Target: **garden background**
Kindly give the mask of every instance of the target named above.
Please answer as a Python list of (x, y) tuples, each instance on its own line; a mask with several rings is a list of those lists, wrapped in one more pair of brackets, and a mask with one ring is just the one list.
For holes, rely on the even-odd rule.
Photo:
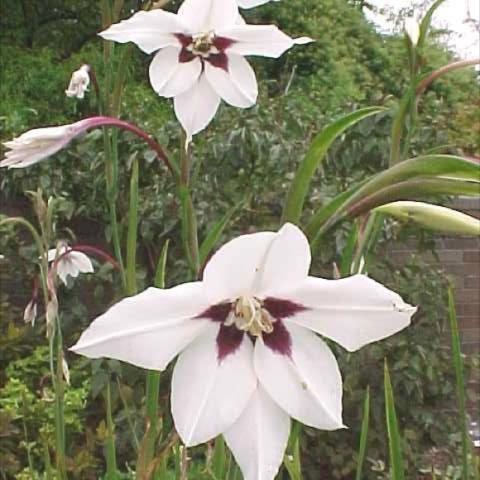
[[(316, 39), (315, 44), (289, 52), (278, 60), (256, 59), (252, 62), (259, 78), (260, 97), (256, 106), (245, 111), (224, 106), (204, 135), (195, 138), (193, 178), (200, 233), (204, 236), (218, 217), (230, 211), (231, 218), (223, 240), (244, 232), (275, 228), (293, 171), (316, 133), (338, 115), (372, 104), (389, 106), (400, 97), (408, 82), (408, 59), (404, 35), (381, 36), (365, 18), (368, 2), (351, 0), (295, 0), (269, 4), (244, 14), (251, 23), (277, 23), (289, 34), (301, 33)], [(457, 297), (464, 332), (471, 417), (479, 419), (474, 382), (478, 377), (479, 239), (440, 239), (423, 230), (392, 223), (367, 261), (371, 275), (402, 295), (409, 303), (421, 306), (411, 328), (386, 341), (366, 347), (352, 355), (333, 345), (344, 377), (344, 419), (349, 431), (319, 432), (306, 428), (301, 444), (304, 478), (350, 479), (354, 476), (365, 388), (370, 385), (372, 407), (365, 479), (388, 478), (383, 398), (383, 359), (389, 359), (409, 478), (427, 478), (433, 464), (455, 479), (460, 438), (455, 411), (455, 380), (448, 344), (447, 287), (453, 273), (464, 294)], [(101, 23), (97, 0), (1, 0), (0, 140), (5, 141), (31, 128), (72, 122), (95, 113), (92, 92), (82, 102), (64, 97), (71, 72), (86, 62), (103, 78), (102, 44), (97, 35)], [(4, 478), (28, 479), (28, 456), (41, 472), (46, 453), (53, 445), (53, 411), (48, 373), (48, 349), (43, 322), (25, 326), (22, 312), (30, 297), (35, 255), (29, 239), (13, 232), (0, 238), (0, 316), (0, 475)], [(103, 392), (108, 382), (112, 388), (118, 464), (127, 479), (144, 427), (143, 376), (137, 368), (114, 361), (91, 362), (67, 353), (71, 382), (66, 393), (68, 468), (72, 478), (95, 479), (104, 469), (105, 422)], [(26, 170), (1, 171), (1, 214), (26, 216), (34, 221), (29, 198), (23, 192), (41, 187), (45, 194), (63, 198), (57, 224), (65, 237), (111, 249), (104, 193), (101, 132), (95, 130), (52, 159)], [(480, 151), (478, 78), (472, 68), (444, 75), (430, 87), (420, 105), (421, 123), (411, 145), (411, 155), (441, 146), (443, 152), (475, 157)], [(131, 135), (119, 134), (120, 189), (128, 188), (128, 172), (136, 155), (143, 158), (140, 182), (139, 288), (151, 285), (157, 259), (166, 239), (180, 239), (179, 209), (172, 182), (151, 151)], [(308, 212), (362, 178), (387, 166), (391, 115), (387, 112), (368, 118), (342, 136), (329, 152), (321, 173), (315, 177)], [(157, 98), (147, 81), (148, 57), (130, 46), (115, 46), (115, 59), (119, 63), (130, 57), (120, 115), (154, 135), (170, 152), (177, 152), (181, 141), (170, 103)], [(115, 300), (115, 275), (110, 266), (96, 264), (97, 275), (80, 277), (62, 297), (64, 342), (71, 346), (91, 320)], [(329, 279), (347, 240), (349, 225), (345, 223), (320, 251), (313, 271)], [(433, 32), (424, 56), (424, 69), (432, 71), (455, 58), (438, 40), (441, 32)], [(167, 264), (167, 283), (172, 286), (185, 277), (186, 267), (180, 244), (172, 243)], [(193, 449), (189, 478), (196, 479), (213, 478), (194, 461), (200, 453)], [(119, 197), (119, 211), (126, 230), (128, 202)], [(169, 371), (162, 377), (161, 396), (168, 397)], [(129, 1), (127, 5), (136, 10), (141, 2)], [(463, 210), (478, 210), (478, 206), (464, 204)], [(394, 239), (395, 246), (386, 251), (385, 243)]]

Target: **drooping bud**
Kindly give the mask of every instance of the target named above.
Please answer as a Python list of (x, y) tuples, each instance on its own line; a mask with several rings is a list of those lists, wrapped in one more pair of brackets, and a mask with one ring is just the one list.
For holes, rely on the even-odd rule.
[(51, 338), (55, 328), (55, 320), (58, 314), (58, 302), (56, 297), (52, 297), (47, 304), (46, 311), (46, 320), (47, 334), (47, 338)]
[(404, 31), (405, 33), (409, 39), (413, 46), (417, 46), (420, 34), (420, 28), (418, 23), (413, 17), (409, 17), (405, 19), (404, 24)]
[(62, 356), (62, 370), (65, 381), (68, 384), (66, 385), (70, 385), (70, 374), (68, 364), (63, 355)]
[(67, 89), (65, 93), (67, 97), (74, 97), (79, 99), (83, 99), (86, 92), (90, 83), (90, 78), (89, 74), (90, 70), (90, 66), (85, 64), (80, 67), (81, 68), (73, 72)]
[(25, 323), (30, 323), (33, 327), (34, 325), (37, 314), (37, 300), (33, 297), (28, 303), (24, 311), (24, 313), (23, 318)]

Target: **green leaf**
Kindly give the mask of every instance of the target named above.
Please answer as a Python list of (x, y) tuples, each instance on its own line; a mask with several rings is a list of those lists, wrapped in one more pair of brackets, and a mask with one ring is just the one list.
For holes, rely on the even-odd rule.
[(425, 42), (427, 37), (433, 15), (439, 6), (447, 0), (436, 0), (429, 9), (423, 18), (420, 24), (420, 32), (419, 39), (417, 45), (419, 49), (423, 48)]
[(127, 243), (126, 282), (127, 295), (133, 295), (137, 293), (136, 270), (136, 256), (138, 227), (138, 192), (139, 170), (138, 159), (135, 158), (132, 165), (132, 169), (130, 185), (130, 194), (128, 220)]
[(347, 239), (346, 245), (344, 246), (341, 257), (340, 266), (340, 272), (342, 277), (348, 276), (351, 272), (351, 268), (353, 260), (355, 249), (358, 239), (359, 232), (358, 225), (355, 223), (352, 227)]
[(314, 139), (310, 147), (297, 170), (289, 191), (287, 197), (284, 207), (281, 223), (289, 222), (298, 223), (300, 219), (304, 204), (312, 178), (325, 156), (332, 143), (343, 133), (349, 128), (353, 126), (360, 121), (372, 115), (385, 111), (385, 107), (368, 107), (348, 114), (335, 121), (322, 130)]
[(480, 174), (480, 163), (474, 160), (452, 155), (426, 155), (407, 160), (379, 173), (341, 193), (328, 204), (317, 211), (313, 216), (305, 229), (307, 235), (311, 241), (312, 247), (316, 244), (322, 234), (346, 215), (346, 210), (352, 205), (371, 195), (378, 194), (382, 189), (393, 188), (397, 184), (404, 181), (418, 179), (429, 180), (433, 177), (444, 185), (447, 191), (438, 192), (438, 188), (435, 193), (449, 193), (453, 189), (465, 191), (475, 188), (475, 184), (466, 181), (477, 182)]
[(225, 478), (226, 468), (226, 464), (227, 452), (225, 446), (225, 442), (222, 436), (218, 436), (215, 441), (215, 444), (212, 461), (212, 468), (215, 478), (221, 479)]
[(480, 196), (480, 183), (461, 179), (432, 177), (432, 178), (425, 177), (398, 183), (394, 185), (383, 188), (374, 193), (363, 198), (349, 206), (345, 211), (345, 215), (353, 217), (366, 213), (378, 206), (398, 200), (407, 198), (412, 199), (424, 199), (429, 196), (448, 195), (475, 196)]
[(212, 250), (215, 246), (227, 225), (228, 225), (232, 217), (237, 210), (241, 204), (240, 204), (233, 207), (226, 212), (225, 215), (210, 228), (208, 233), (201, 245), (199, 251), (199, 255), (200, 265), (203, 266)]
[(462, 476), (463, 480), (468, 480), (469, 476), (468, 457), (468, 448), (469, 440), (466, 421), (467, 417), (466, 412), (465, 385), (461, 347), (453, 292), (451, 286), (448, 290), (448, 301), (449, 319), (451, 332), (452, 356), (455, 372), (459, 414), (459, 421), (461, 434), (462, 448)]
[(401, 441), (395, 409), (394, 396), (387, 364), (385, 359), (384, 370), (384, 381), (385, 403), (387, 430), (389, 445), (390, 464), (392, 480), (405, 480), (402, 454)]
[(363, 412), (362, 425), (361, 431), (358, 457), (356, 475), (356, 480), (362, 480), (362, 473), (365, 457), (367, 445), (369, 425), (370, 407), (370, 391), (369, 387), (367, 387), (365, 395)]
[(441, 206), (421, 202), (403, 201), (398, 201), (384, 205), (375, 209), (375, 211), (385, 213), (404, 221), (412, 221), (428, 229), (450, 234), (467, 235), (480, 236), (480, 220), (455, 210)]
[(168, 253), (169, 244), (169, 240), (167, 239), (162, 249), (161, 253), (159, 257), (155, 274), (154, 286), (158, 288), (165, 288), (165, 280), (166, 264)]

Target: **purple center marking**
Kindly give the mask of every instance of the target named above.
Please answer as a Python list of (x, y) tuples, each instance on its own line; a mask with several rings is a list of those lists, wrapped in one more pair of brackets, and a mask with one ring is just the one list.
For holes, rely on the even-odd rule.
[[(267, 297), (263, 302), (263, 307), (275, 320), (273, 323), (273, 331), (270, 333), (263, 333), (262, 336), (265, 345), (275, 352), (290, 357), (292, 352), (292, 341), (289, 333), (282, 320), (308, 309), (301, 305), (291, 301), (272, 297)], [(234, 353), (240, 346), (246, 332), (241, 331), (234, 325), (226, 326), (225, 322), (234, 305), (228, 302), (212, 305), (196, 317), (210, 320), (221, 324), (219, 332), (216, 339), (219, 363), (229, 355)]]

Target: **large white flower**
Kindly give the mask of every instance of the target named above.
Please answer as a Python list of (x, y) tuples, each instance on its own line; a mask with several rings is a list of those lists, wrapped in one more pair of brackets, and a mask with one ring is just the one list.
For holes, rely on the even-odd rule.
[(220, 248), (207, 264), (201, 281), (182, 284), (170, 289), (150, 288), (138, 295), (121, 301), (92, 323), (71, 350), (91, 358), (106, 357), (122, 360), (148, 369), (163, 370), (176, 355), (180, 354), (173, 373), (171, 399), (173, 417), (177, 431), (187, 446), (196, 445), (223, 434), (247, 480), (272, 480), (281, 464), (289, 434), (289, 416), (309, 426), (327, 430), (342, 428), (342, 380), (335, 358), (327, 345), (316, 333), (332, 339), (351, 351), (395, 333), (407, 326), (415, 309), (402, 301), (401, 297), (373, 280), (361, 275), (338, 280), (326, 280), (308, 276), (311, 258), (307, 239), (297, 227), (287, 223), (279, 232), (264, 232), (240, 236)]
[[(269, 2), (271, 0), (236, 0), (239, 7), (242, 8), (247, 9), (262, 5)], [(273, 0), (276, 1), (280, 1), (278, 0)]]
[(307, 43), (311, 39), (303, 38), (294, 40), (273, 25), (252, 25), (240, 24), (237, 3), (233, 0), (184, 0), (176, 15), (162, 10), (142, 11), (138, 12), (128, 19), (113, 25), (99, 34), (105, 39), (123, 43), (133, 41), (140, 49), (149, 54), (157, 51), (150, 65), (149, 72), (151, 85), (160, 96), (174, 97), (174, 107), (176, 115), (187, 134), (188, 140), (208, 125), (217, 111), (221, 99), (233, 106), (246, 108), (255, 104), (257, 96), (257, 84), (254, 71), (245, 59), (244, 55), (257, 55), (276, 58), (296, 43)]
[(69, 247), (64, 245), (59, 248), (50, 249), (48, 252), (48, 262), (53, 262), (57, 259), (56, 268), (56, 272), (58, 276), (66, 286), (68, 276), (75, 278), (81, 273), (92, 273), (94, 270), (90, 258), (83, 252), (73, 250)]

